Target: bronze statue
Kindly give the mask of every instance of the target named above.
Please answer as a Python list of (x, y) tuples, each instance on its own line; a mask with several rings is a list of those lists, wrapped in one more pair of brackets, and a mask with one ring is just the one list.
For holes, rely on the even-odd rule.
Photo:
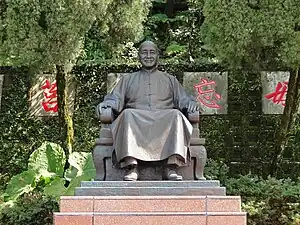
[(97, 106), (97, 115), (100, 116), (104, 109), (110, 108), (118, 115), (111, 125), (111, 129), (113, 137), (114, 146), (116, 157), (122, 168), (128, 169), (123, 179), (127, 181), (134, 181), (138, 179), (138, 172), (137, 168), (140, 161), (160, 161), (165, 162), (164, 177), (169, 180), (182, 180), (182, 177), (175, 171), (178, 167), (187, 165), (190, 155), (188, 149), (192, 132), (192, 126), (183, 113), (184, 110), (191, 113), (201, 110), (199, 104), (189, 95), (186, 92), (176, 78), (164, 72), (159, 71), (157, 68), (159, 56), (159, 51), (156, 45), (150, 41), (145, 41), (140, 45), (138, 54), (140, 62), (142, 66), (141, 70), (124, 76), (118, 83), (111, 93), (104, 97), (104, 101)]

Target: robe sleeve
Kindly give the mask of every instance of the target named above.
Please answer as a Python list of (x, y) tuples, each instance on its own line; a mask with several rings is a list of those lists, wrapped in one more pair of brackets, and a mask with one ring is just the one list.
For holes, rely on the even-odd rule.
[(123, 109), (125, 104), (126, 92), (126, 82), (127, 84), (125, 77), (126, 75), (120, 79), (120, 80), (111, 92), (104, 97), (104, 103), (111, 107), (114, 110), (118, 113), (120, 113)]
[(174, 101), (175, 107), (179, 109), (181, 111), (187, 107), (189, 103), (190, 102), (192, 101), (196, 103), (197, 102), (193, 96), (189, 95), (183, 87), (175, 77), (172, 77), (172, 85), (174, 89)]

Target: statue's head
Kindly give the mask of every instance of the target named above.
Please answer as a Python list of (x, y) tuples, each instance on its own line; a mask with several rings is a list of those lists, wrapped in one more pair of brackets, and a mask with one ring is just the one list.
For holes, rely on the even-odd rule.
[(159, 57), (159, 51), (157, 45), (151, 41), (145, 41), (140, 45), (139, 49), (139, 53), (138, 54), (140, 63), (141, 63), (143, 68), (147, 69), (151, 69), (157, 66)]

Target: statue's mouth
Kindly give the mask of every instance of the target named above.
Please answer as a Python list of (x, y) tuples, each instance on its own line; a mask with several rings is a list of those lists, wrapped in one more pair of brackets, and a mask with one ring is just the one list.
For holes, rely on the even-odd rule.
[(155, 61), (152, 59), (145, 59), (144, 62), (147, 63), (153, 63)]

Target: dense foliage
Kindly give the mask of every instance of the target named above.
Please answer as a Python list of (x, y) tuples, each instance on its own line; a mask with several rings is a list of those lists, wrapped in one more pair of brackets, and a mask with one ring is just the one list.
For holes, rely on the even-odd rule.
[(58, 211), (58, 201), (60, 196), (74, 195), (75, 188), (79, 186), (81, 181), (85, 181), (90, 180), (95, 177), (95, 168), (93, 162), (91, 153), (79, 152), (75, 152), (70, 155), (68, 162), (71, 167), (65, 171), (66, 157), (62, 148), (56, 144), (48, 142), (44, 142), (41, 146), (32, 153), (28, 161), (28, 170), (12, 177), (4, 191), (0, 197), (0, 224), (11, 224), (15, 225), (20, 224), (52, 224), (53, 216), (53, 212)]
[(297, 225), (300, 221), (300, 194), (300, 181), (298, 180), (294, 182), (289, 179), (282, 179), (278, 180), (270, 177), (265, 180), (258, 177), (249, 175), (247, 176), (241, 176), (238, 178), (231, 178), (226, 181), (227, 193), (230, 195), (235, 195), (242, 196), (242, 209), (248, 213), (248, 225)]
[(131, 39), (135, 41), (141, 37), (143, 29), (142, 24), (147, 15), (150, 1), (146, 0), (140, 1), (136, 0), (128, 1), (99, 0), (85, 1), (78, 1), (76, 0), (68, 2), (62, 0), (58, 1), (40, 1), (34, 0), (26, 1), (15, 0), (11, 1), (2, 1), (3, 6), (0, 12), (0, 65), (8, 65), (25, 66), (43, 68), (43, 66), (63, 65), (76, 62), (77, 57), (83, 52), (83, 46), (88, 53), (92, 42), (88, 40), (84, 47), (84, 39), (85, 35), (93, 24), (92, 32), (97, 39), (102, 43), (120, 44)]
[[(73, 152), (66, 161), (66, 156), (62, 148), (56, 144), (48, 142), (45, 142), (30, 155), (28, 162), (28, 169), (19, 174), (12, 177), (7, 186), (2, 196), (3, 200), (8, 204), (16, 200), (25, 193), (30, 193), (34, 191), (39, 191), (51, 196), (58, 197), (64, 195), (74, 195), (75, 188), (80, 185), (80, 181), (92, 180), (95, 176), (95, 169), (91, 153), (81, 152)], [(65, 170), (65, 165), (67, 160), (71, 167)]]
[[(265, 177), (269, 174), (270, 160), (274, 143), (274, 132), (279, 122), (279, 116), (273, 115), (262, 115), (261, 109), (260, 74), (250, 74), (237, 71), (230, 73), (229, 78), (228, 115), (202, 116), (200, 125), (201, 131), (201, 136), (206, 138), (209, 157), (226, 162), (230, 167), (230, 173), (233, 175), (241, 173), (246, 174), (250, 171)], [(1, 128), (0, 139), (3, 144), (1, 150), (0, 167), (2, 176), (11, 177), (27, 168), (27, 161), (31, 153), (47, 140), (59, 143), (58, 122), (56, 118), (36, 119), (29, 116), (27, 97), (30, 84), (27, 80), (28, 76), (11, 75), (12, 80), (10, 85), (5, 86), (1, 110)], [(75, 130), (74, 151), (82, 151), (91, 152), (95, 139), (98, 135), (100, 125), (95, 116), (95, 107), (102, 99), (106, 92), (106, 75), (111, 72), (129, 72), (138, 69), (137, 65), (130, 66), (114, 64), (105, 66), (84, 66), (78, 67), (73, 72), (77, 86), (74, 110), (74, 126)], [(297, 126), (291, 135), (289, 143), (284, 155), (285, 161), (281, 164), (279, 177), (296, 177), (300, 168), (296, 163), (300, 157), (299, 152), (300, 130)], [(160, 66), (177, 77), (180, 81), (184, 80), (182, 71), (213, 71), (223, 69), (212, 64), (208, 64), (200, 66), (185, 64), (176, 65), (171, 63)], [(3, 177), (2, 182), (6, 181)]]
[(39, 192), (33, 192), (24, 195), (16, 201), (13, 207), (8, 206), (4, 208), (0, 211), (0, 223), (7, 225), (21, 225), (25, 224), (32, 225), (53, 225), (53, 212), (58, 212), (59, 208), (57, 200), (53, 197), (44, 195)]
[(135, 55), (132, 55), (133, 43), (139, 42), (144, 38), (143, 33), (144, 29), (143, 24), (147, 17), (151, 4), (151, 0), (132, 0), (130, 1), (112, 1), (108, 6), (105, 16), (97, 18), (90, 29), (85, 36), (84, 51), (77, 62), (80, 64), (89, 63), (87, 64), (103, 63), (104, 60), (115, 58), (120, 59), (124, 58), (135, 57)]
[(201, 29), (204, 42), (208, 48), (223, 64), (227, 64), (229, 68), (240, 69), (250, 71), (273, 70), (277, 68), (289, 70), (290, 74), (284, 110), (280, 125), (276, 131), (274, 136), (275, 142), (273, 149), (270, 172), (273, 174), (278, 173), (278, 166), (283, 160), (289, 137), (289, 133), (294, 127), (296, 117), (300, 102), (300, 77), (299, 73), (300, 61), (300, 53), (299, 49), (300, 39), (300, 17), (298, 11), (300, 5), (299, 1), (284, 1), (278, 0), (270, 1), (266, 0), (256, 1), (229, 1), (225, 3), (223, 1), (214, 0), (210, 1), (204, 1), (203, 12), (205, 19)]
[(57, 127), (57, 118), (49, 118), (45, 120), (37, 120), (30, 116), (29, 112), (28, 99), (27, 101), (30, 82), (29, 76), (20, 71), (9, 75), (11, 82), (7, 81), (11, 85), (4, 87), (1, 104), (1, 108), (0, 125), (1, 123), (0, 141), (1, 145), (0, 150), (0, 172), (1, 176), (0, 185), (3, 185), (11, 176), (21, 172), (27, 168), (27, 161), (32, 151), (40, 146), (44, 141), (49, 140), (56, 142), (59, 140), (59, 133)]
[(300, 53), (299, 49), (300, 39), (300, 33), (298, 29), (300, 18), (298, 11), (300, 5), (299, 1), (286, 1), (276, 0), (270, 1), (266, 0), (256, 1), (241, 1), (237, 0), (224, 2), (216, 0), (205, 1), (203, 10), (205, 19), (202, 30), (202, 34), (205, 42), (210, 50), (222, 61), (227, 63), (232, 66), (237, 67), (260, 69), (272, 65), (282, 65), (294, 68), (300, 65)]
[(88, 30), (91, 24), (95, 20), (97, 13), (99, 17), (104, 16), (107, 5), (110, 1), (73, 1), (69, 2), (63, 1), (51, 1), (51, 5), (48, 1), (38, 1), (34, 0), (26, 1), (6, 1), (6, 10), (2, 11), (1, 18), (1, 32), (0, 65), (25, 65), (41, 67), (42, 65), (46, 66), (59, 64), (63, 65), (75, 59), (80, 52), (82, 44), (82, 38)]
[(277, 179), (270, 177), (264, 179), (259, 176), (247, 174), (248, 175), (240, 175), (235, 178), (229, 177), (229, 167), (224, 163), (213, 160), (209, 160), (208, 165), (205, 170), (207, 178), (212, 179), (219, 179), (222, 185), (226, 187), (226, 191), (227, 195), (238, 196), (242, 196), (242, 210), (247, 212), (247, 225), (298, 225), (300, 222), (300, 179), (293, 181), (289, 178), (285, 179)]

